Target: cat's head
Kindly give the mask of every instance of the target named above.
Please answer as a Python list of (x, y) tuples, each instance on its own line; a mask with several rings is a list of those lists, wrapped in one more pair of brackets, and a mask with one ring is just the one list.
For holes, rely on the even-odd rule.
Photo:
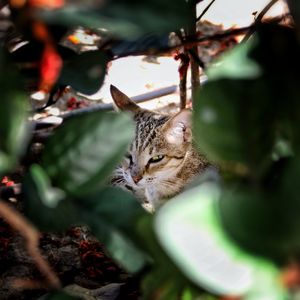
[[(135, 137), (130, 146), (127, 154), (121, 166), (125, 183), (123, 182), (128, 188), (138, 193), (160, 193), (160, 195), (152, 195), (153, 197), (168, 197), (179, 191), (175, 181), (181, 181), (176, 176), (180, 170), (186, 158), (188, 152), (191, 148), (192, 133), (191, 132), (191, 111), (187, 110), (183, 110), (173, 116), (161, 114), (147, 110), (141, 108), (115, 87), (111, 85), (111, 95), (118, 109), (132, 112), (134, 120), (136, 124)], [(147, 195), (146, 198), (151, 198), (151, 195)]]

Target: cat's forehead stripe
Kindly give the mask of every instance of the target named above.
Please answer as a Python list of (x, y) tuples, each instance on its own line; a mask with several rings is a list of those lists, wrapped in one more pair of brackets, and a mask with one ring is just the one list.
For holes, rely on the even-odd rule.
[(151, 155), (154, 149), (151, 144), (153, 140), (157, 136), (158, 129), (171, 117), (153, 113), (148, 111), (140, 111), (134, 115), (134, 119), (136, 123), (135, 134), (135, 140), (130, 147), (130, 151), (135, 151), (139, 153), (144, 152), (147, 147), (151, 146), (149, 149), (149, 154)]

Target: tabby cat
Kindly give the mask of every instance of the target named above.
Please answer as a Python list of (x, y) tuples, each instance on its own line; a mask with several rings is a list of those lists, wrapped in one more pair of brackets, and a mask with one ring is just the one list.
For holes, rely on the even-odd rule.
[(111, 85), (111, 95), (116, 105), (119, 109), (132, 112), (134, 120), (136, 124), (135, 137), (130, 146), (127, 154), (120, 166), (115, 170), (112, 180), (112, 184), (131, 191), (141, 202), (146, 209), (153, 211), (165, 200), (177, 194), (209, 165), (204, 157), (200, 156), (192, 144), (191, 119), (191, 110), (183, 110), (173, 116), (166, 115), (146, 110), (141, 108), (115, 87)]

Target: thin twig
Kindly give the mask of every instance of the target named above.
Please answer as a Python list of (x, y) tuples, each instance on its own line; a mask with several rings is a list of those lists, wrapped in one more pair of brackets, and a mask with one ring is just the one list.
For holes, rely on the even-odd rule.
[(60, 282), (58, 278), (51, 268), (47, 261), (43, 257), (40, 252), (38, 247), (39, 241), (39, 233), (33, 225), (29, 223), (29, 221), (17, 211), (13, 209), (10, 205), (0, 200), (0, 215), (13, 229), (17, 231), (23, 236), (26, 241), (26, 247), (29, 254), (31, 256), (40, 272), (44, 275), (49, 287), (56, 289), (59, 289), (61, 286)]
[(205, 64), (204, 63), (199, 56), (197, 52), (194, 51), (194, 49), (189, 49), (188, 51), (190, 56), (200, 68), (204, 69), (205, 68)]
[(23, 290), (46, 289), (48, 288), (47, 284), (44, 282), (39, 281), (30, 279), (23, 279), (17, 278), (19, 279), (14, 279), (10, 282), (10, 286), (14, 288), (15, 289)]
[(212, 0), (207, 6), (196, 20), (196, 22), (200, 21), (205, 14), (216, 0)]
[[(191, 70), (191, 83), (192, 91), (191, 98), (193, 103), (196, 98), (196, 93), (200, 88), (200, 77), (199, 64), (199, 60), (203, 67), (204, 67), (199, 57), (198, 50), (198, 45), (194, 45), (189, 51)], [(197, 17), (196, 4), (192, 7), (191, 14), (193, 15), (193, 19), (194, 21), (188, 29), (187, 31), (188, 35), (196, 36), (197, 34), (197, 27), (196, 22), (197, 24)]]
[(184, 109), (186, 107), (187, 95), (187, 73), (189, 65), (190, 59), (189, 61), (189, 57), (186, 51), (185, 52), (180, 54), (181, 63), (179, 69), (179, 81), (180, 101), (180, 109)]
[(263, 18), (265, 15), (278, 0), (271, 0), (263, 9), (258, 15), (253, 24), (253, 27), (250, 29), (249, 30), (244, 37), (241, 42), (244, 42), (248, 40), (254, 32), (256, 27), (261, 23)]

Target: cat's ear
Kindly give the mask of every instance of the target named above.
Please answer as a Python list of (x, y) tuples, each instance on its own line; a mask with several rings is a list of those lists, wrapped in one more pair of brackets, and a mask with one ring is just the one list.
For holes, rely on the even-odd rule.
[(127, 96), (114, 86), (112, 84), (110, 87), (110, 92), (114, 101), (114, 102), (119, 109), (122, 110), (130, 111), (134, 111), (134, 112), (140, 109), (138, 105), (136, 104)]
[(192, 138), (191, 121), (192, 116), (192, 112), (188, 109), (184, 109), (170, 119), (164, 126), (165, 136), (168, 142), (174, 144), (183, 144), (181, 143), (191, 142)]

